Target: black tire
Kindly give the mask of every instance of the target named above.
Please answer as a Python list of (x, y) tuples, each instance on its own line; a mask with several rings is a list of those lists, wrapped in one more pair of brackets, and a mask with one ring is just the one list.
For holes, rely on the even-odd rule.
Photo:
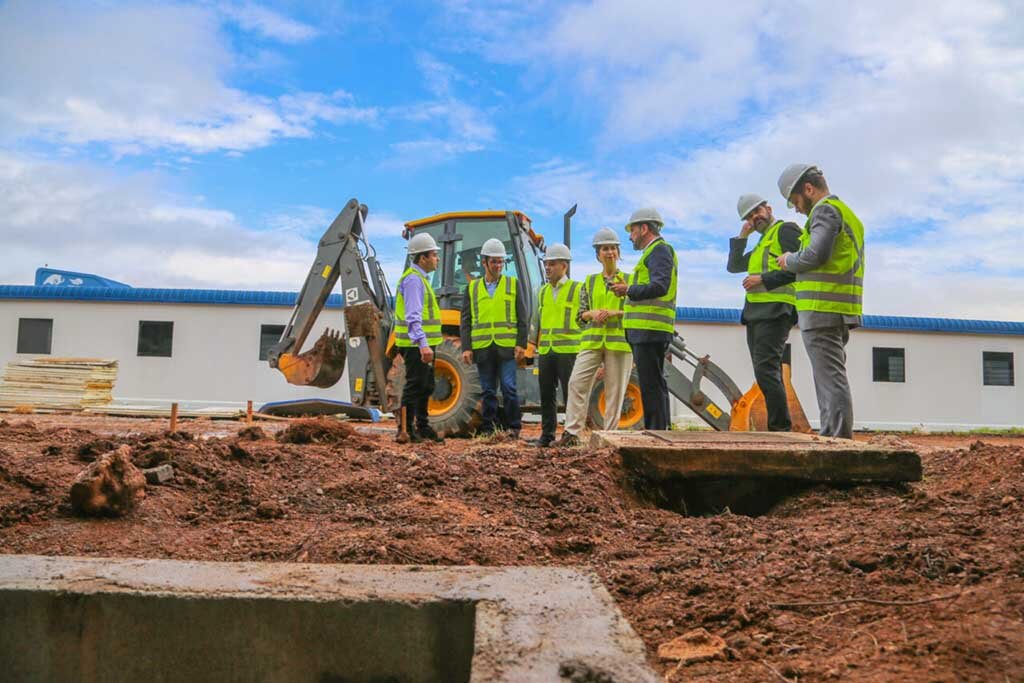
[[(625, 424), (621, 420), (619, 428), (632, 430), (643, 429), (643, 411), (639, 399), (640, 395), (638, 374), (634, 368), (630, 375), (622, 410), (622, 419), (628, 420)], [(604, 380), (599, 380), (595, 384), (591, 393), (588, 412), (588, 427), (593, 428), (597, 425), (603, 423), (603, 417), (600, 406), (604, 390)]]
[[(469, 436), (480, 423), (481, 401), (481, 390), (478, 372), (475, 364), (465, 364), (461, 357), (461, 340), (457, 337), (447, 337), (435, 350), (435, 390), (431, 398), (430, 417), (431, 426), (443, 436)], [(399, 355), (395, 359), (388, 373), (388, 395), (395, 398), (395, 405), (400, 405), (402, 388), (405, 378), (404, 359)], [(459, 392), (456, 396), (452, 396), (452, 390)], [(435, 412), (442, 407), (442, 412)]]

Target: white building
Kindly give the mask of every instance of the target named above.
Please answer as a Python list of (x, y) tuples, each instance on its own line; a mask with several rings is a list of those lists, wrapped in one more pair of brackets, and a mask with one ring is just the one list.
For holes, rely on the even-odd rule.
[[(0, 366), (14, 359), (43, 355), (111, 358), (119, 361), (119, 378), (113, 393), (118, 400), (153, 399), (184, 401), (262, 402), (317, 396), (348, 400), (347, 377), (329, 390), (291, 386), (260, 357), (288, 321), (295, 299), (294, 293), (249, 291), (148, 289), (119, 286), (89, 287), (1, 285), (0, 290)], [(1016, 381), (1018, 360), (1024, 355), (1024, 323), (968, 320), (867, 316), (863, 327), (854, 331), (847, 351), (857, 428), (939, 430), (1024, 427), (1024, 394)], [(694, 352), (710, 355), (745, 391), (754, 381), (738, 310), (679, 308), (676, 327)], [(796, 328), (791, 335), (794, 385), (813, 426), (818, 414), (810, 368)], [(317, 339), (325, 327), (342, 328), (339, 296), (333, 294), (309, 340)], [(674, 407), (677, 418), (685, 420), (690, 411), (677, 402)]]

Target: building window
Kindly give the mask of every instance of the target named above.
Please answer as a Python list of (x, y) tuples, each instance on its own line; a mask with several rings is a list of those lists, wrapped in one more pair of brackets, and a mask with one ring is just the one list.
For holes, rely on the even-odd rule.
[(892, 382), (905, 383), (905, 349), (901, 348), (873, 347), (873, 382)]
[(983, 384), (987, 386), (1014, 386), (1013, 352), (983, 352)]
[(137, 355), (147, 357), (172, 357), (173, 322), (167, 321), (140, 321), (138, 338)]
[(285, 325), (261, 325), (260, 333), (259, 352), (259, 361), (267, 361), (270, 348), (278, 342), (285, 328)]
[(51, 354), (51, 349), (53, 319), (43, 319), (21, 318), (19, 322), (16, 352), (20, 354)]

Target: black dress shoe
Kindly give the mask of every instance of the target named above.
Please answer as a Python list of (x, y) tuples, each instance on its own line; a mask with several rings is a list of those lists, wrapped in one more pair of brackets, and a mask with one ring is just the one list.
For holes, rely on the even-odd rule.
[(543, 436), (531, 441), (532, 444), (542, 448), (547, 448), (551, 446), (554, 441), (554, 438), (550, 436)]
[(443, 443), (444, 440), (430, 425), (417, 429), (417, 435), (422, 440), (428, 440), (437, 443)]

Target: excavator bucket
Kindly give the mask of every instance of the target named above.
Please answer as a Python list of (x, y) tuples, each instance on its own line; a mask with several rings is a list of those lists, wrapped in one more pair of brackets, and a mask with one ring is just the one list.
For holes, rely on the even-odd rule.
[[(767, 431), (767, 410), (764, 396), (756, 381), (752, 386), (732, 408), (729, 431)], [(799, 399), (791, 383), (791, 365), (785, 361), (782, 366), (782, 373), (792, 425), (791, 432), (809, 433), (812, 431)]]
[(327, 388), (336, 384), (344, 372), (347, 354), (347, 346), (344, 338), (340, 332), (327, 329), (310, 350), (299, 354), (284, 353), (279, 357), (278, 368), (290, 384)]

